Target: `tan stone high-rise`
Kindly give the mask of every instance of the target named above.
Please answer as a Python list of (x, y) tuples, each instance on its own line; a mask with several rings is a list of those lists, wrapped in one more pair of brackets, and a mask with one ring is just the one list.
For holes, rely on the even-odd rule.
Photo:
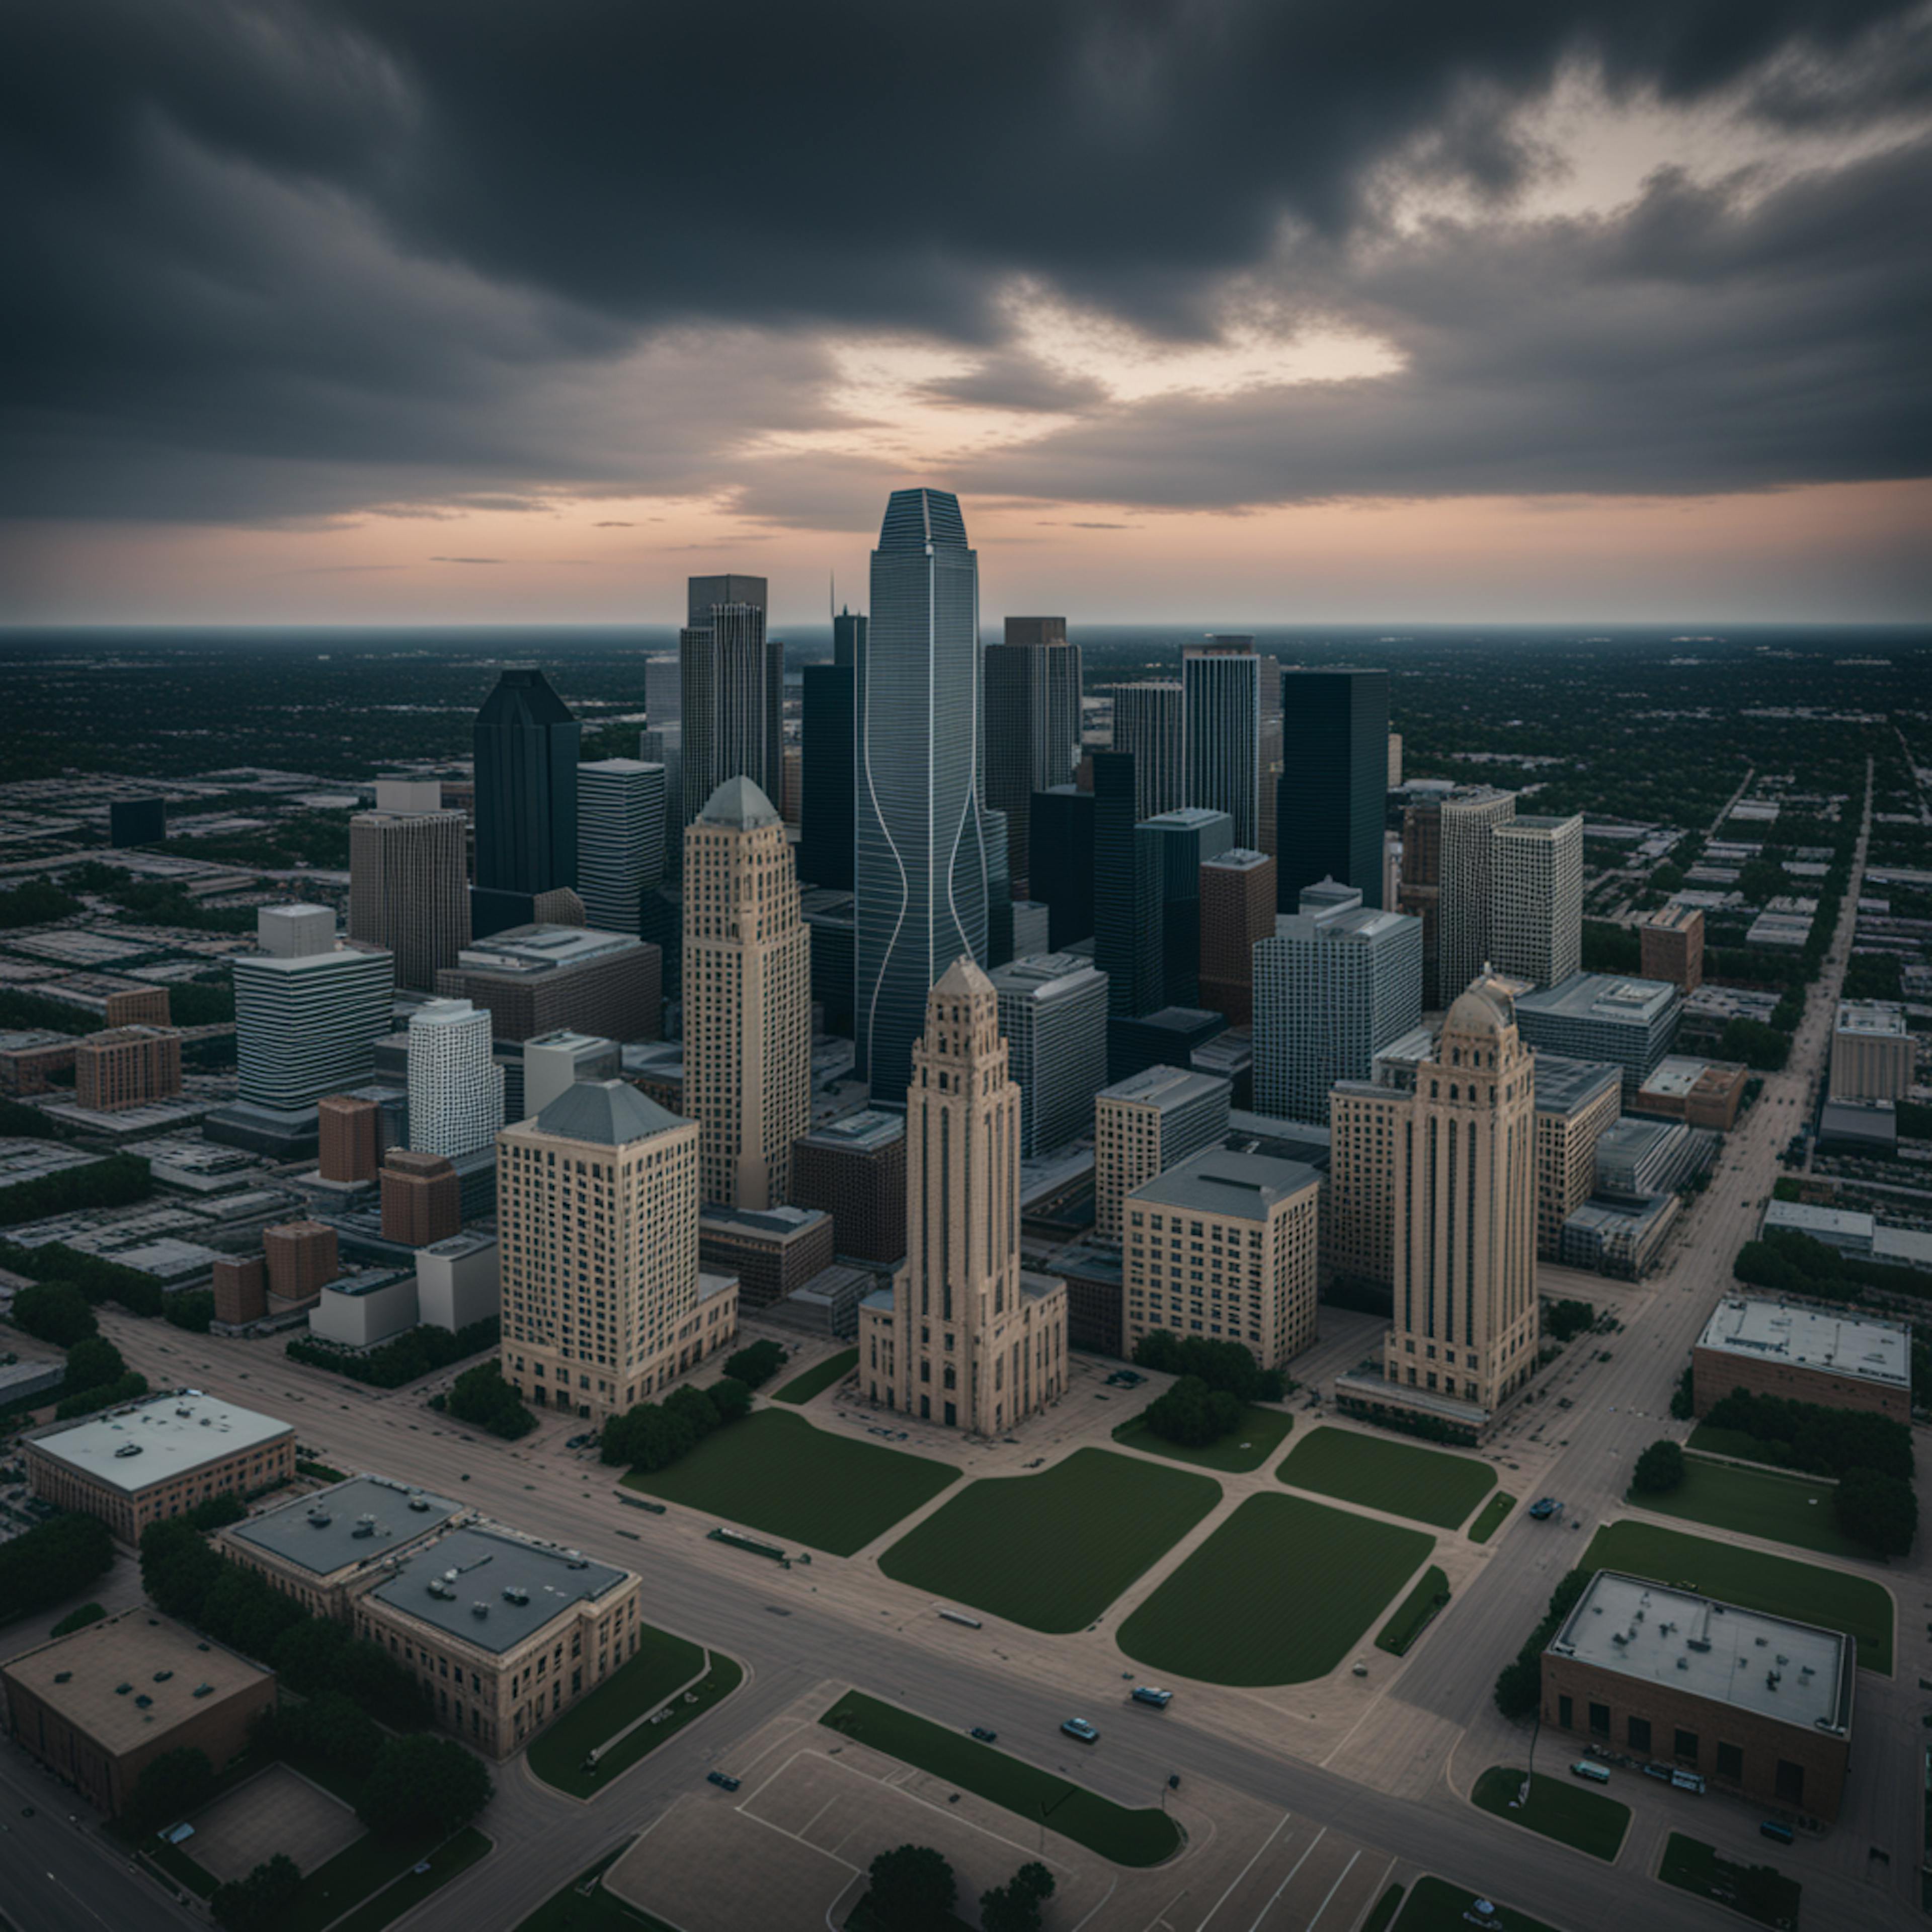
[(1433, 1393), (1482, 1412), (1485, 1422), (1528, 1378), (1535, 1364), (1537, 1338), (1535, 1118), (1533, 1058), (1519, 1037), (1510, 993), (1495, 980), (1479, 980), (1451, 1005), (1433, 1057), (1416, 1065), (1414, 1090), (1396, 1124), (1394, 1322), (1386, 1342), (1385, 1375), (1391, 1391)]
[(765, 1209), (785, 1203), (793, 1142), (808, 1129), (811, 1040), (810, 934), (801, 920), (796, 872), (781, 818), (764, 792), (742, 776), (719, 785), (685, 834), (683, 975), (686, 1108), (700, 1123), (699, 1185), (702, 1200), (742, 1208)]
[(576, 1082), (535, 1117), (504, 1129), (497, 1140), (502, 1375), (525, 1400), (602, 1421), (652, 1396), (678, 1375), (734, 1338), (737, 1324), (737, 1283), (700, 1274), (698, 1125), (670, 1114), (622, 1081)]
[(1009, 1075), (1007, 1045), (998, 1032), (998, 998), (988, 977), (968, 958), (958, 959), (929, 993), (924, 1034), (914, 1044), (907, 1099), (908, 1256), (890, 1290), (872, 1295), (861, 1308), (860, 1372), (874, 1402), (986, 1436), (1004, 1432), (1056, 1400), (1066, 1384), (1066, 1284), (1021, 1272), (1019, 1248), (1020, 1091)]
[(395, 984), (424, 992), (434, 988), (438, 970), (453, 967), (471, 939), (471, 911), (467, 880), (467, 820), (461, 812), (443, 809), (438, 781), (382, 778), (376, 783), (376, 809), (352, 816), (347, 931), (350, 938), (387, 949), (394, 954)]

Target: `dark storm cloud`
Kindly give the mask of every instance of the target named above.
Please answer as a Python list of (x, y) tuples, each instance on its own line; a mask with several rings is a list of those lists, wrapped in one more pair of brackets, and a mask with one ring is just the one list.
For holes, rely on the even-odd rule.
[[(1501, 206), (1542, 163), (1504, 122), (1569, 59), (1594, 59), (1610, 85), (1690, 104), (1741, 87), (1768, 123), (1850, 129), (1928, 99), (1924, 10), (1875, 0), (1494, 0), (1463, 9), (1411, 0), (1289, 7), (1271, 0), (989, 0), (964, 10), (885, 4), (644, 6), (614, 0), (69, 0), (10, 10), (0, 26), (0, 129), (11, 287), (0, 326), (0, 509), (15, 514), (262, 518), (566, 489), (701, 492), (734, 486), (802, 521), (800, 464), (747, 465), (730, 452), (749, 431), (825, 427), (835, 418), (817, 326), (922, 330), (984, 350), (980, 370), (933, 389), (934, 400), (1081, 414), (1082, 424), (1016, 466), (1097, 472), (1117, 437), (1144, 469), (1174, 456), (1175, 493), (1231, 502), (1281, 494), (1254, 446), (1288, 426), (1276, 404), (1108, 410), (1090, 389), (1015, 355), (993, 294), (1017, 276), (1160, 332), (1204, 334), (1226, 277), (1274, 272), (1284, 232), (1300, 238), (1307, 283), (1342, 318), (1370, 320), (1412, 356), (1410, 372), (1358, 411), (1366, 386), (1294, 402), (1342, 489), (1396, 466), (1405, 415), (1423, 430), (1413, 473), (1448, 488), (1449, 441), (1486, 403), (1498, 425), (1479, 440), (1478, 468), (1532, 490), (1615, 461), (1617, 411), (1542, 412), (1618, 362), (1723, 362), (1726, 326), (1754, 354), (1749, 290), (1824, 284), (1769, 256), (1731, 263), (1728, 306), (1670, 266), (1672, 250), (1726, 240), (1725, 215), (1664, 195), (1590, 248), (1561, 233), (1540, 275), (1536, 235), (1500, 230), (1490, 289), (1470, 268), (1485, 250), (1384, 244), (1374, 270), (1346, 266), (1381, 220), (1377, 171), (1401, 156)], [(1878, 287), (1916, 247), (1900, 206), (1841, 210), (1846, 232), (1788, 235), (1856, 284), (1834, 332), (1813, 315), (1811, 352), (1850, 367), (1820, 370), (1788, 339), (1777, 394), (1745, 373), (1749, 417), (1694, 420), (1739, 452), (1730, 470), (1777, 476), (1794, 440), (1816, 437), (1827, 470), (1891, 474), (1888, 449), (1858, 443), (1909, 383)], [(1693, 438), (1649, 435), (1648, 488), (1723, 469)], [(1593, 276), (1594, 307), (1560, 300), (1563, 273)], [(1525, 345), (1523, 380), (1495, 349), (1502, 338)], [(1581, 349), (1538, 331), (1587, 324)], [(1214, 488), (1214, 438), (1232, 466)]]

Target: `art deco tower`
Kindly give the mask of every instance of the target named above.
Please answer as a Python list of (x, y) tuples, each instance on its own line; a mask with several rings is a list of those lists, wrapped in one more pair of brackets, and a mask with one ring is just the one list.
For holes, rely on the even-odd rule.
[(742, 1208), (767, 1209), (786, 1202), (792, 1143), (808, 1130), (811, 1045), (810, 934), (800, 920), (799, 884), (784, 826), (767, 796), (742, 776), (720, 784), (686, 833), (683, 963), (686, 1108), (700, 1121), (699, 1181), (702, 1199)]
[(1386, 1343), (1385, 1373), (1392, 1396), (1432, 1393), (1492, 1414), (1534, 1370), (1537, 1340), (1535, 1124), (1533, 1057), (1520, 1040), (1511, 995), (1502, 982), (1481, 979), (1451, 1004), (1432, 1058), (1417, 1065), (1412, 1095), (1395, 1123), (1394, 1324)]
[(992, 1436), (1036, 1412), (1061, 1392), (1066, 1373), (1066, 1292), (1064, 1282), (1022, 1275), (1018, 1181), (1021, 1138), (1021, 1092), (1008, 1073), (1008, 1048), (998, 1029), (998, 998), (992, 982), (969, 957), (959, 957), (930, 992), (925, 1032), (912, 1048), (907, 1102), (907, 1256), (890, 1296), (876, 1294), (861, 1309), (861, 1370), (877, 1400), (918, 1417)]
[(953, 959), (986, 957), (988, 879), (977, 788), (979, 707), (978, 572), (955, 496), (920, 488), (892, 493), (872, 562), (869, 626), (859, 642), (856, 699), (856, 1030), (860, 1070), (870, 1079), (874, 1102), (896, 1106), (904, 1099), (929, 989)]

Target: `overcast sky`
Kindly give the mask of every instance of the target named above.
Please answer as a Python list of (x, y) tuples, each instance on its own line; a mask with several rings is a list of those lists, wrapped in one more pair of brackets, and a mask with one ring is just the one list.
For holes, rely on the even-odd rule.
[(980, 556), (985, 610), (1058, 609), (1085, 620), (1923, 619), (1932, 608), (1932, 5), (1859, 0), (26, 0), (0, 10), (0, 131), (8, 294), (0, 307), (0, 621), (676, 621), (686, 573), (734, 566), (769, 574), (779, 620), (821, 616), (830, 575), (857, 604), (887, 490), (911, 481), (958, 489)]

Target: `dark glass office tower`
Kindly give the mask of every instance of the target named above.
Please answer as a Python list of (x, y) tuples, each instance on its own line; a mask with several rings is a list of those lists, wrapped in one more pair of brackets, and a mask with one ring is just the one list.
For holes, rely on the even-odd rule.
[(472, 934), (481, 938), (532, 920), (536, 896), (560, 887), (574, 888), (578, 874), (578, 776), (581, 728), (536, 668), (504, 670), (475, 721), (475, 864), (472, 902)]
[(1007, 816), (1011, 878), (1017, 891), (1030, 880), (1030, 802), (1034, 794), (1072, 780), (1080, 755), (1082, 669), (1079, 647), (1067, 642), (1064, 617), (1008, 617), (1004, 643), (986, 647), (983, 668), (985, 714), (985, 803)]
[(1057, 952), (1094, 937), (1094, 795), (1070, 783), (1035, 794), (1030, 804), (1034, 845), (1030, 895), (1048, 907), (1049, 950)]
[(835, 620), (835, 663), (806, 666), (802, 674), (802, 791), (797, 863), (800, 879), (815, 886), (850, 892), (854, 887), (855, 682), (858, 640), (866, 634), (866, 618), (845, 612)]
[(871, 563), (870, 619), (858, 653), (855, 720), (856, 1039), (859, 1068), (869, 1080), (874, 1104), (902, 1105), (909, 1080), (910, 1047), (922, 1031), (929, 990), (962, 956), (982, 962), (986, 952), (987, 869), (977, 790), (980, 713), (978, 574), (956, 496), (920, 488), (892, 493)]
[(1384, 838), (1388, 759), (1388, 676), (1382, 670), (1292, 670), (1282, 673), (1283, 764), (1276, 792), (1277, 908), (1294, 914), (1303, 889), (1329, 878), (1360, 891), (1365, 908), (1382, 909)]
[(767, 636), (767, 585), (765, 578), (734, 574), (690, 578), (688, 584), (688, 622), (680, 638), (683, 822), (694, 819), (718, 785), (737, 776), (748, 777), (772, 798), (783, 794), (784, 646)]
[(1108, 1009), (1111, 1014), (1132, 1016), (1145, 1013), (1162, 1004), (1159, 884), (1154, 849), (1137, 837), (1135, 759), (1131, 753), (1100, 751), (1094, 754), (1094, 872), (1095, 964), (1108, 975)]
[(1200, 868), (1233, 846), (1232, 820), (1226, 813), (1190, 806), (1142, 820), (1134, 832), (1154, 872), (1158, 890), (1162, 991), (1160, 1004), (1192, 1007), (1198, 1003), (1201, 934)]

